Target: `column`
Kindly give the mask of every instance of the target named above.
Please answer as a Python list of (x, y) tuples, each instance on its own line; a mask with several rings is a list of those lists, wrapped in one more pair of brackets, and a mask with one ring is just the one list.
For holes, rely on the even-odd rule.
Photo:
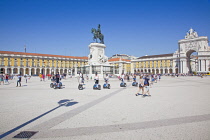
[(23, 68), (23, 75), (27, 74), (26, 73), (26, 68)]
[(33, 75), (31, 73), (31, 68), (29, 68), (29, 75)]
[(20, 74), (20, 68), (18, 66), (17, 70), (18, 70), (17, 74)]
[(202, 59), (201, 62), (201, 71), (204, 72), (205, 70), (205, 63), (206, 63), (204, 59)]
[(200, 59), (198, 59), (197, 64), (197, 71), (200, 71)]
[(92, 75), (92, 65), (90, 65), (89, 70), (89, 74)]
[(75, 77), (77, 74), (77, 66), (75, 64)]
[(37, 72), (37, 68), (34, 68), (34, 73), (36, 76)]
[(113, 66), (113, 74), (115, 74), (115, 66)]
[(183, 73), (188, 73), (189, 70), (188, 69), (186, 60), (183, 60), (182, 63)]
[(134, 69), (132, 61), (131, 64), (131, 73), (134, 73)]
[(122, 63), (119, 63), (119, 73), (121, 76), (122, 70)]
[(101, 64), (101, 68), (100, 72), (103, 77), (103, 66)]
[(9, 68), (5, 67), (5, 73), (3, 74), (7, 74), (8, 73), (8, 69)]
[(68, 77), (69, 73), (69, 69), (67, 67), (67, 72), (66, 74)]
[(12, 67), (11, 70), (11, 74), (14, 74), (13, 69)]
[(45, 70), (44, 74), (46, 77), (47, 71), (46, 67), (44, 70)]
[(58, 70), (59, 74), (61, 74), (61, 69), (59, 67)]

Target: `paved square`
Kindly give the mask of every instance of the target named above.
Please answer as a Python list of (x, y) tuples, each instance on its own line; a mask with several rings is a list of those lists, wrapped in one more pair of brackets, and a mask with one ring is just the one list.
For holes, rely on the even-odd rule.
[[(78, 140), (91, 140), (95, 139), (99, 140), (122, 139), (126, 140), (153, 139), (177, 139), (210, 140), (210, 131), (210, 77), (198, 78), (200, 77), (171, 77), (163, 76), (160, 82), (154, 84), (150, 89), (151, 97), (134, 96), (139, 88), (131, 86), (132, 82), (127, 82), (128, 86), (125, 88), (119, 88), (120, 81), (116, 79), (110, 79), (111, 89), (93, 90), (92, 88), (94, 81), (89, 80), (86, 84), (86, 89), (82, 90), (77, 90), (78, 82), (76, 78), (69, 78), (66, 80), (62, 80), (64, 87), (63, 89), (51, 89), (49, 79), (45, 82), (39, 80), (39, 78), (33, 77), (27, 83), (23, 80), (22, 87), (16, 87), (16, 80), (12, 80), (9, 85), (0, 85), (0, 133), (2, 139), (18, 139), (13, 137), (22, 131), (39, 131), (29, 140)], [(103, 86), (103, 80), (99, 83)]]

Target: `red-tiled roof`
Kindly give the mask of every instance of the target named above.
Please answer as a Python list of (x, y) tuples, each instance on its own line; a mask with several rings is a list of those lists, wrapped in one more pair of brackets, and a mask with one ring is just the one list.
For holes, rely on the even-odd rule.
[(0, 54), (7, 54), (22, 55), (26, 55), (37, 56), (52, 57), (58, 57), (65, 58), (80, 59), (86, 59), (87, 61), (88, 57), (83, 56), (85, 57), (70, 56), (57, 55), (47, 54), (32, 53), (19, 52), (5, 51), (0, 51)]
[(173, 56), (173, 53), (169, 53), (171, 54), (166, 54), (154, 55), (144, 56), (137, 58), (140, 59), (149, 58), (162, 57), (166, 57)]
[(117, 58), (113, 58), (108, 60), (109, 62), (118, 61), (125, 61), (130, 62), (130, 60), (126, 59)]

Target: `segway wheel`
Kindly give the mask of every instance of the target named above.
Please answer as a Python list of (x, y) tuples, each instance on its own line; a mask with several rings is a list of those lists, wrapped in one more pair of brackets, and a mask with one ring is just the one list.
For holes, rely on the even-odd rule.
[(101, 85), (98, 85), (98, 90), (101, 90)]
[(125, 82), (124, 85), (125, 88), (127, 86)]
[(108, 85), (108, 89), (112, 88), (111, 87), (109, 83)]
[(51, 83), (50, 86), (50, 88), (53, 88), (53, 83)]
[(83, 90), (83, 89), (82, 85), (79, 85), (78, 88), (79, 90)]

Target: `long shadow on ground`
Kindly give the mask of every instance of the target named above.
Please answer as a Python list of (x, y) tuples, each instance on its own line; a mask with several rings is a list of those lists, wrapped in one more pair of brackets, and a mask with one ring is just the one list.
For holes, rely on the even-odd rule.
[(62, 100), (61, 100), (57, 103), (60, 104), (56, 107), (36, 117), (16, 127), (6, 132), (1, 135), (0, 134), (0, 139), (1, 139), (12, 133), (25, 126), (37, 120), (46, 115), (59, 108), (63, 106), (64, 106), (68, 107), (76, 104), (79, 102), (70, 102), (72, 101), (68, 99), (64, 99)]

